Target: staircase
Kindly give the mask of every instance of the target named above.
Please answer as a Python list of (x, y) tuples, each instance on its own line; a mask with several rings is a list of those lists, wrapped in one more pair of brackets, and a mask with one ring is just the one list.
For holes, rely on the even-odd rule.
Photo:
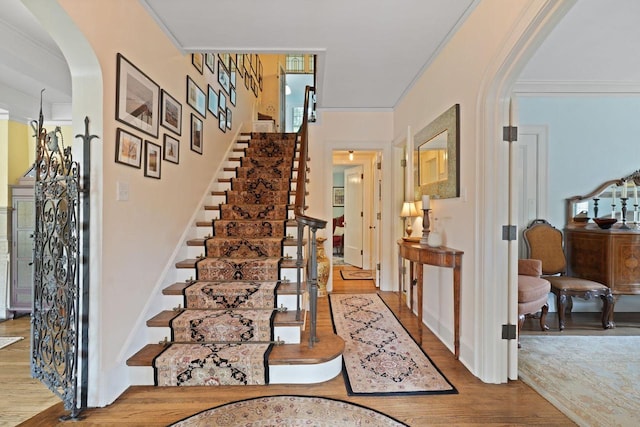
[(323, 338), (322, 345), (310, 350), (300, 337), (305, 333), (305, 310), (297, 312), (296, 308), (305, 305), (301, 295), (297, 294), (295, 251), (298, 246), (296, 221), (291, 219), (294, 176), (296, 172), (296, 134), (242, 134), (237, 142), (218, 182), (220, 189), (212, 191), (213, 204), (202, 207), (208, 218), (195, 224), (202, 237), (187, 241), (190, 254), (201, 253), (176, 263), (176, 268), (189, 277), (164, 289), (163, 294), (176, 300), (175, 309), (162, 311), (147, 322), (147, 326), (159, 330), (151, 336), (164, 335), (162, 342), (147, 345), (127, 361), (136, 384), (177, 385), (239, 385), (279, 383), (310, 383), (324, 381), (336, 376), (341, 369), (342, 340), (335, 335)]

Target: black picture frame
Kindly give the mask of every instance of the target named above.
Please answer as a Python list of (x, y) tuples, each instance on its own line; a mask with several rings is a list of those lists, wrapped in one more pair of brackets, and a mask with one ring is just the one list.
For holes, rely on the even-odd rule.
[(161, 146), (150, 141), (146, 140), (145, 143), (145, 161), (144, 176), (157, 179), (161, 179), (161, 170), (162, 150)]
[(212, 53), (206, 53), (205, 56), (205, 63), (207, 67), (213, 75), (215, 72), (215, 55)]
[(204, 55), (201, 53), (196, 53), (192, 54), (192, 63), (196, 69), (200, 74), (204, 74)]
[(160, 124), (165, 128), (172, 131), (178, 135), (181, 135), (182, 123), (182, 105), (174, 98), (164, 90), (161, 90), (161, 119)]
[(219, 110), (223, 112), (226, 112), (227, 106), (227, 98), (224, 92), (220, 91), (219, 94), (219, 100), (218, 102), (219, 106)]
[(223, 132), (226, 132), (226, 112), (222, 111), (220, 111), (218, 119), (218, 125), (219, 129)]
[(219, 108), (219, 100), (218, 91), (214, 89), (211, 85), (208, 85), (207, 108), (217, 119)]
[(222, 89), (228, 94), (229, 94), (230, 90), (230, 84), (231, 86), (229, 73), (228, 71), (222, 62), (223, 61), (218, 61), (218, 81)]
[(203, 122), (198, 116), (191, 112), (191, 129), (190, 146), (191, 150), (201, 155), (203, 151)]
[(148, 76), (118, 52), (117, 57), (116, 92), (116, 120), (154, 137), (158, 137), (160, 109), (160, 87)]
[(187, 104), (189, 105), (204, 118), (206, 118), (206, 95), (204, 92), (195, 82), (190, 76), (187, 76)]
[(232, 112), (229, 107), (226, 110), (226, 128), (230, 130), (232, 129)]
[(164, 134), (163, 145), (163, 160), (176, 164), (179, 164), (179, 158), (180, 140), (176, 138), (169, 134)]
[(236, 106), (236, 89), (233, 87), (232, 86), (229, 100), (231, 104), (231, 105)]
[(344, 187), (333, 187), (332, 199), (334, 208), (335, 207), (344, 207)]
[(139, 169), (141, 168), (142, 156), (142, 148), (143, 139), (140, 137), (120, 128), (117, 128), (116, 138), (115, 161), (122, 164)]

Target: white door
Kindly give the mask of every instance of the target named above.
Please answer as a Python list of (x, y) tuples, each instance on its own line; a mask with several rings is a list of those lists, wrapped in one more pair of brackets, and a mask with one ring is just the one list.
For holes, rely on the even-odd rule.
[(381, 153), (377, 153), (374, 168), (374, 191), (373, 212), (374, 218), (372, 222), (373, 232), (373, 236), (372, 240), (373, 244), (373, 267), (376, 287), (380, 287), (380, 277), (381, 271), (379, 267), (381, 267), (381, 251), (382, 247), (381, 234), (382, 187), (382, 157)]
[(519, 243), (519, 258), (525, 258), (527, 254), (526, 246), (523, 242), (522, 235), (523, 230), (535, 219), (546, 218), (547, 179), (546, 170), (546, 129), (542, 127), (524, 126), (519, 129), (518, 140), (514, 146), (516, 150), (515, 163), (516, 179), (519, 196), (517, 200)]
[(345, 194), (345, 201), (344, 205), (345, 219), (344, 248), (344, 262), (362, 268), (363, 262), (363, 167), (361, 165), (344, 170)]

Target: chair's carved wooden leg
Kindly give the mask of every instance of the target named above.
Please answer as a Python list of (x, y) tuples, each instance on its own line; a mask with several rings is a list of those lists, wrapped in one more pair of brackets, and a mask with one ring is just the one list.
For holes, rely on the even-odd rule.
[(565, 329), (565, 313), (567, 301), (567, 296), (564, 292), (560, 292), (557, 297), (557, 307), (559, 323), (559, 330), (562, 331)]
[(518, 318), (518, 348), (521, 348), (520, 337), (521, 332), (525, 319), (525, 314), (520, 314)]
[(615, 328), (615, 324), (613, 318), (614, 309), (615, 303), (613, 295), (609, 293), (600, 297), (603, 299), (602, 324), (604, 329), (610, 329)]
[(549, 330), (549, 328), (547, 324), (546, 323), (546, 319), (549, 308), (549, 307), (548, 303), (543, 306), (541, 310), (540, 323), (541, 330), (544, 331)]

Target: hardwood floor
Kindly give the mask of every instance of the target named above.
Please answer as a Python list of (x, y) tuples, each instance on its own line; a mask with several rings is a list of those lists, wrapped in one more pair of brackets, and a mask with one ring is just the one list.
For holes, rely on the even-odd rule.
[[(561, 426), (574, 424), (547, 401), (519, 380), (505, 384), (486, 384), (474, 377), (427, 328), (423, 328), (423, 347), (437, 366), (460, 392), (456, 395), (398, 396), (372, 397), (348, 396), (342, 375), (322, 384), (304, 385), (282, 385), (235, 387), (161, 387), (138, 386), (130, 387), (112, 404), (104, 408), (89, 409), (83, 412), (84, 419), (73, 425), (90, 426), (124, 425), (131, 426), (164, 426), (200, 411), (226, 403), (252, 397), (281, 394), (314, 395), (349, 401), (378, 410), (413, 426), (446, 425), (530, 425)], [(0, 396), (0, 426), (13, 426), (33, 415), (20, 426), (63, 426), (58, 418), (67, 413), (60, 402), (39, 413), (57, 400), (50, 392), (30, 378), (28, 369), (29, 343), (25, 341), (0, 350), (0, 372), (3, 384)], [(405, 307), (400, 304), (396, 293), (380, 292), (383, 298), (414, 337), (417, 330), (417, 318)], [(334, 293), (354, 293), (377, 292), (372, 280), (342, 280), (338, 271), (334, 271)], [(0, 335), (28, 334), (28, 318), (0, 323)], [(332, 329), (326, 297), (319, 301), (318, 329)]]

